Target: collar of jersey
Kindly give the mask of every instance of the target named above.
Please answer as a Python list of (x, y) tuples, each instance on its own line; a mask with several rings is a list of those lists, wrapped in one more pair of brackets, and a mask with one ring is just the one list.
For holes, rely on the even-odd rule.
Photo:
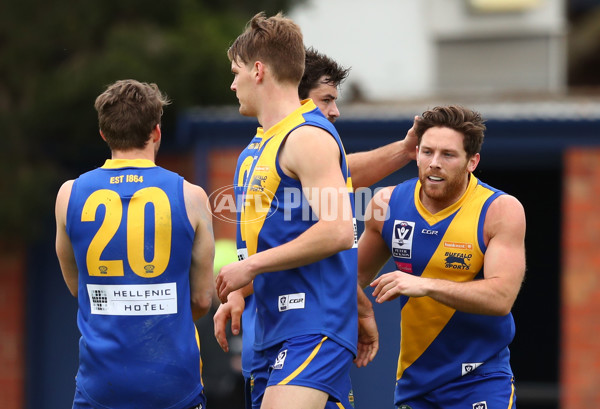
[(101, 168), (108, 169), (113, 169), (129, 167), (147, 168), (151, 167), (155, 167), (157, 165), (153, 161), (146, 159), (107, 159), (105, 163)]
[(301, 106), (299, 107), (283, 119), (273, 126), (266, 131), (262, 128), (258, 128), (257, 133), (258, 135), (258, 130), (262, 130), (264, 133), (263, 138), (260, 144), (264, 144), (272, 137), (278, 134), (281, 128), (288, 126), (289, 121), (293, 119), (292, 118), (300, 116), (317, 108), (315, 104), (312, 99), (309, 99), (301, 101)]
[(450, 206), (435, 214), (431, 214), (423, 205), (420, 200), (419, 194), (421, 189), (421, 184), (419, 180), (417, 180), (417, 184), (414, 193), (414, 199), (416, 208), (423, 218), (431, 225), (433, 225), (451, 215), (461, 208), (467, 198), (476, 187), (478, 183), (477, 178), (471, 173), (469, 176), (469, 183), (466, 190), (458, 201)]

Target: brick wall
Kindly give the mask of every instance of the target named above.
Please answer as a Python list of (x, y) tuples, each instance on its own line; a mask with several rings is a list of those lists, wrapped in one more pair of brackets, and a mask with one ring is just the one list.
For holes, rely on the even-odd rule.
[(563, 203), (562, 266), (562, 314), (561, 369), (561, 408), (571, 409), (600, 407), (600, 149), (578, 149), (567, 150), (565, 157)]
[(24, 388), (25, 364), (24, 355), (25, 333), (25, 251), (21, 248), (12, 246), (8, 249), (5, 243), (0, 243), (0, 297), (0, 406), (4, 409), (22, 409), (24, 405)]

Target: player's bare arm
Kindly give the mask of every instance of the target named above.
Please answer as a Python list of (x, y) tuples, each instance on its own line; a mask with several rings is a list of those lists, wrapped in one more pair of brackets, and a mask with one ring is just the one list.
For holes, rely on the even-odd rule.
[[(308, 202), (319, 219), (317, 223), (293, 240), (280, 246), (255, 254), (244, 260), (224, 267), (217, 278), (217, 291), (221, 301), (225, 302), (229, 293), (251, 282), (257, 274), (288, 269), (312, 263), (352, 247), (354, 240), (354, 230), (350, 200), (345, 181), (341, 172), (339, 147), (332, 136), (322, 129), (304, 125), (292, 132), (280, 152), (280, 165), (284, 172), (300, 181)], [(323, 217), (328, 214), (339, 215), (338, 217)]]
[(484, 279), (461, 283), (445, 280), (418, 277), (398, 271), (382, 275), (370, 285), (375, 287), (374, 294), (378, 303), (393, 299), (401, 295), (415, 297), (428, 296), (454, 309), (469, 313), (503, 316), (509, 313), (520, 289), (525, 273), (525, 249), (524, 242), (526, 225), (524, 209), (518, 200), (511, 196), (503, 195), (497, 198), (489, 207), (484, 226), (484, 236), (487, 242), (487, 248), (484, 261)]
[(408, 131), (404, 139), (389, 144), (370, 151), (352, 153), (347, 156), (347, 161), (352, 177), (353, 186), (355, 189), (363, 187), (368, 187), (403, 167), (411, 161), (416, 159), (416, 147), (418, 139), (414, 132), (414, 126), (419, 117), (415, 115), (413, 125)]
[(214, 334), (216, 339), (223, 351), (228, 352), (229, 348), (226, 332), (226, 327), (228, 322), (231, 321), (231, 329), (233, 334), (235, 335), (239, 334), (241, 317), (245, 307), (245, 298), (242, 290), (232, 292), (228, 295), (227, 302), (221, 304), (213, 317), (214, 327)]
[(358, 285), (357, 291), (358, 317), (358, 332), (357, 355), (354, 361), (355, 365), (360, 368), (365, 366), (373, 360), (377, 353), (379, 348), (379, 336), (373, 308), (371, 302), (365, 294), (363, 289)]
[(189, 219), (194, 229), (195, 233), (192, 251), (192, 257), (190, 269), (190, 282), (192, 315), (195, 320), (206, 314), (209, 310), (214, 292), (213, 270), (214, 252), (214, 241), (212, 225), (212, 219), (208, 207), (209, 205), (205, 191), (200, 187), (184, 181), (184, 193), (186, 209)]
[(379, 190), (370, 201), (365, 211), (365, 228), (359, 240), (358, 249), (358, 283), (361, 288), (368, 286), (377, 275), (381, 269), (390, 258), (390, 252), (381, 234), (388, 207), (389, 200), (394, 187), (392, 186)]
[(66, 285), (73, 296), (77, 298), (78, 292), (78, 271), (72, 245), (66, 231), (66, 226), (67, 210), (70, 196), (74, 180), (69, 180), (62, 185), (57, 195), (55, 208), (56, 224), (56, 250), (59, 262)]

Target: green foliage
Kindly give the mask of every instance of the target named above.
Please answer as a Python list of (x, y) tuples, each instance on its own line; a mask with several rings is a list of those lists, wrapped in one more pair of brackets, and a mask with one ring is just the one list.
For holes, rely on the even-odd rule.
[(173, 135), (177, 112), (195, 105), (236, 104), (235, 96), (229, 89), (232, 78), (226, 52), (229, 45), (243, 29), (247, 20), (258, 11), (265, 10), (270, 15), (304, 0), (188, 0), (154, 1), (128, 0), (82, 1), (57, 0), (47, 1), (21, 0), (3, 2), (0, 6), (0, 124), (2, 131), (0, 202), (0, 239), (33, 239), (39, 232), (41, 222), (52, 215), (54, 198), (60, 182), (101, 164), (109, 152), (99, 136), (93, 102), (107, 85), (119, 79), (129, 78), (156, 83), (174, 102), (165, 112), (163, 127), (165, 135)]

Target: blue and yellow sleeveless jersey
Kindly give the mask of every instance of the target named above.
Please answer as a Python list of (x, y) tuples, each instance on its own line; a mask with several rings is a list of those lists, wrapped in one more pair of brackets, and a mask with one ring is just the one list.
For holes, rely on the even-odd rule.
[[(254, 279), (254, 288), (257, 315), (255, 349), (263, 350), (282, 341), (299, 335), (322, 334), (329, 337), (355, 354), (357, 339), (357, 301), (356, 297), (357, 267), (357, 253), (355, 247), (314, 263), (297, 268), (261, 274)], [(258, 158), (251, 167), (241, 227), (242, 239), (246, 242), (249, 256), (291, 241), (318, 222), (302, 193), (302, 186), (298, 181), (285, 175), (279, 165), (278, 154), (282, 144), (293, 130), (301, 126), (314, 126), (324, 129), (337, 141), (341, 154), (341, 168), (351, 199), (351, 209), (338, 217), (347, 217), (351, 222), (354, 218), (354, 205), (351, 180), (346, 161), (344, 148), (335, 129), (311, 100), (307, 100), (295, 111), (265, 132), (259, 148)]]
[(74, 183), (68, 206), (66, 229), (73, 246), (79, 271), (78, 324), (81, 333), (80, 344), (79, 370), (76, 378), (78, 387), (92, 406), (102, 408), (138, 408), (142, 407), (189, 408), (202, 391), (199, 338), (191, 314), (189, 275), (194, 232), (187, 216), (183, 194), (183, 178), (146, 160), (107, 160), (104, 166), (81, 175)]
[[(241, 211), (243, 211), (244, 196), (247, 188), (248, 175), (259, 149), (263, 134), (263, 128), (258, 128), (257, 133), (250, 143), (242, 152), (238, 158), (234, 179), (234, 187), (237, 215), (236, 241), (237, 247), (238, 260), (243, 260), (248, 257), (248, 253), (245, 241), (242, 237), (240, 226), (241, 220)], [(242, 372), (244, 377), (250, 378), (251, 374), (251, 367), (253, 352), (256, 310), (256, 306), (253, 293), (245, 298), (245, 307), (242, 317)]]
[[(511, 374), (508, 346), (514, 337), (515, 329), (512, 315), (492, 316), (464, 313), (444, 305), (428, 297), (416, 298), (401, 296), (401, 332), (395, 398), (397, 404), (424, 394), (473, 371), (500, 372)], [(389, 202), (388, 217), (383, 226), (382, 235), (388, 245), (397, 269), (418, 276), (464, 282), (483, 278), (483, 262), (486, 249), (483, 237), (483, 227), (486, 214), (491, 202), (503, 193), (481, 182), (471, 174), (466, 192), (457, 203), (438, 213), (432, 214), (422, 206), (419, 197), (421, 185), (417, 178), (405, 182), (395, 187)]]

